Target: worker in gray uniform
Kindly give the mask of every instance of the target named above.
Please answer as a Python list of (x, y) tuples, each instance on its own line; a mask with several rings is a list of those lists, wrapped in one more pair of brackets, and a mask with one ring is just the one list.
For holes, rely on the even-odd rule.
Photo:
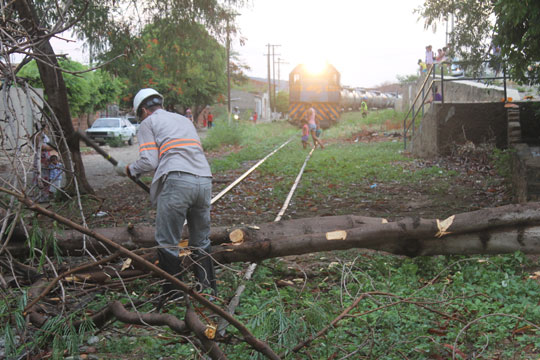
[[(135, 177), (147, 172), (155, 171), (150, 190), (150, 197), (153, 205), (157, 206), (155, 238), (158, 244), (159, 266), (167, 272), (180, 278), (182, 263), (179, 257), (179, 244), (185, 219), (189, 230), (189, 239), (188, 246), (192, 253), (193, 271), (201, 287), (196, 290), (210, 289), (217, 295), (216, 284), (213, 261), (210, 255), (210, 207), (212, 188), (212, 177), (210, 167), (203, 151), (200, 139), (192, 122), (182, 115), (163, 110), (163, 96), (153, 89), (146, 88), (140, 90), (136, 95), (133, 102), (133, 109), (142, 122), (138, 131), (139, 155), (138, 160), (128, 165), (118, 164), (115, 170), (121, 175)], [(165, 293), (173, 290), (172, 284), (168, 283), (164, 287)]]

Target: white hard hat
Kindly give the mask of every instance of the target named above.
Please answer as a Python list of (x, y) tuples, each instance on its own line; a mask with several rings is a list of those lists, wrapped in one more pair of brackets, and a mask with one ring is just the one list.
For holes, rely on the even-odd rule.
[(152, 96), (156, 96), (163, 100), (163, 96), (160, 94), (155, 90), (151, 88), (146, 88), (139, 90), (139, 91), (135, 96), (133, 102), (133, 110), (136, 115), (139, 108), (143, 102), (143, 101)]

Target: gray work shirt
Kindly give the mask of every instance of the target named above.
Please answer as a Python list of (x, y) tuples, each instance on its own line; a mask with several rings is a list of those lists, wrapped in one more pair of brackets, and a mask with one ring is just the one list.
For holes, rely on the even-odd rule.
[(158, 109), (143, 121), (138, 130), (139, 156), (138, 160), (129, 165), (130, 173), (134, 176), (138, 176), (143, 173), (155, 171), (150, 190), (150, 198), (154, 206), (162, 187), (163, 182), (169, 172), (180, 171), (204, 177), (212, 177), (210, 167), (204, 153), (200, 139), (192, 122), (184, 116)]

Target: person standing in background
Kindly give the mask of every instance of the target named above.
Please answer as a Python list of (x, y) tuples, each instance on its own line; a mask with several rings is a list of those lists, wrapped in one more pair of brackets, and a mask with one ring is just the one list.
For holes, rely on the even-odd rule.
[(312, 105), (309, 109), (307, 114), (308, 118), (308, 124), (309, 128), (313, 141), (314, 147), (316, 148), (318, 143), (320, 145), (321, 149), (325, 149), (323, 144), (318, 137), (317, 138), (316, 132), (319, 127), (318, 121), (316, 118), (316, 111), (315, 109)]
[(419, 75), (421, 75), (427, 71), (427, 64), (420, 59), (418, 60), (419, 70)]
[(307, 116), (302, 119), (302, 131), (301, 140), (303, 148), (306, 149), (308, 144), (309, 136), (309, 128), (308, 123)]
[(213, 115), (210, 110), (209, 110), (207, 114), (207, 125), (208, 129), (212, 128), (213, 124)]
[(427, 46), (426, 47), (425, 61), (427, 68), (427, 70), (430, 70), (433, 65), (434, 61), (434, 54), (432, 50), (432, 45), (429, 45)]
[(58, 155), (52, 153), (49, 159), (49, 166), (50, 188), (50, 193), (54, 196), (59, 189), (61, 189), (63, 177), (64, 170), (63, 165), (59, 160)]
[(193, 117), (192, 112), (190, 108), (187, 108), (186, 110), (185, 117), (188, 118), (193, 124)]
[(34, 135), (33, 142), (34, 154), (33, 165), (33, 175), (32, 184), (36, 187), (34, 201), (41, 203), (49, 202), (50, 175), (49, 166), (49, 160), (51, 152), (55, 149), (49, 144), (50, 140), (45, 133), (45, 129), (43, 128)]

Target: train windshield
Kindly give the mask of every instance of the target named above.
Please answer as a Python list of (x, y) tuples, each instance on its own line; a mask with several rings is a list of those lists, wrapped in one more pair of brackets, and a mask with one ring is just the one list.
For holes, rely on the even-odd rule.
[(302, 90), (300, 94), (300, 101), (305, 102), (325, 102), (329, 101), (329, 83), (328, 79), (324, 78), (304, 78), (302, 82)]

